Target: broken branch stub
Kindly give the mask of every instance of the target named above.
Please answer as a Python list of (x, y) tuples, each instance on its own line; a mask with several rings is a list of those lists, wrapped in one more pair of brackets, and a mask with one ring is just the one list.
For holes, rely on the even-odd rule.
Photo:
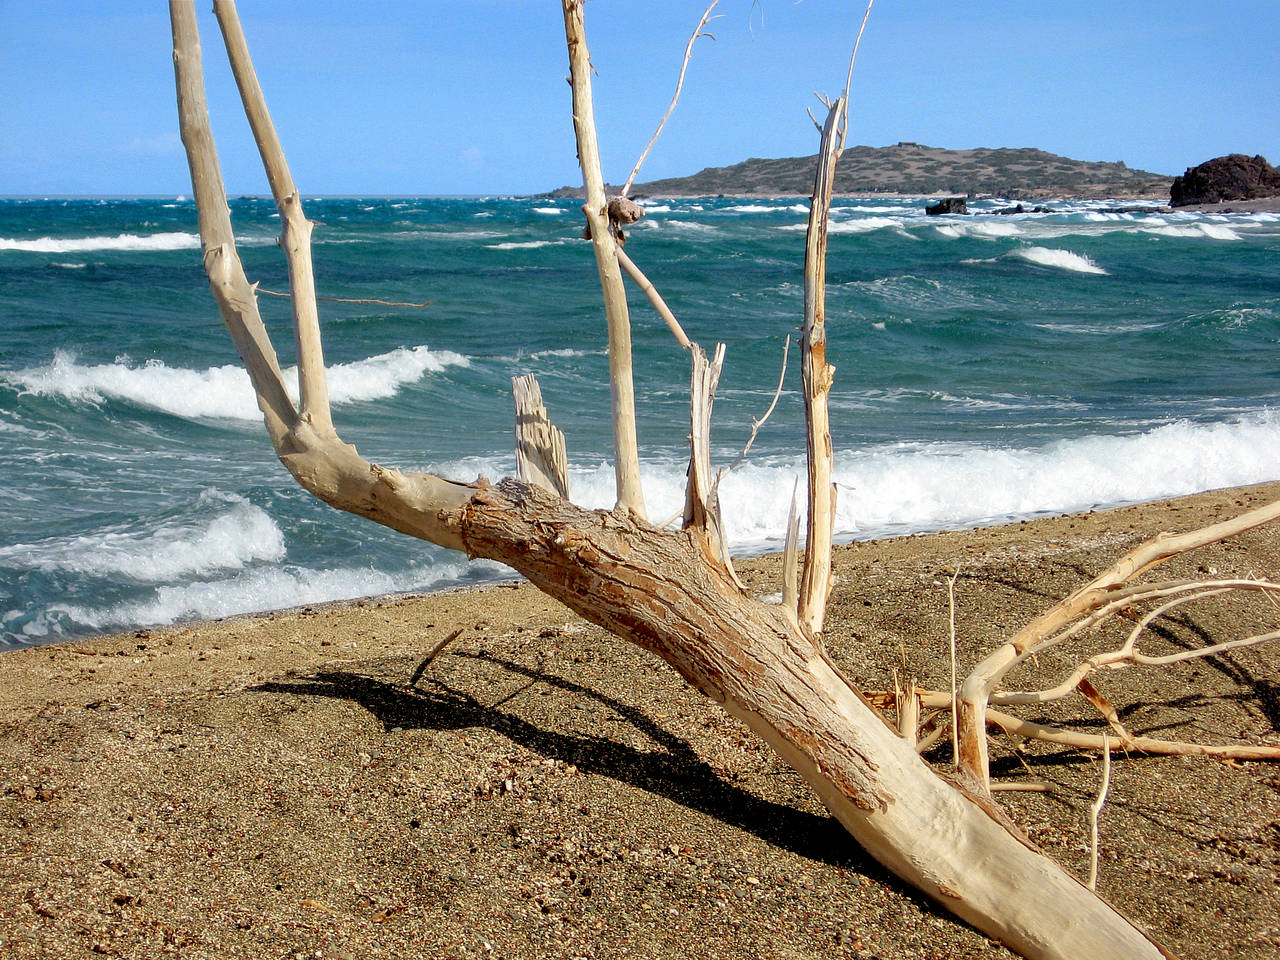
[(536, 377), (532, 374), (512, 378), (512, 390), (515, 409), (515, 447), (518, 477), (525, 482), (537, 485), (565, 499), (569, 498), (568, 470), (565, 438), (563, 432), (550, 421)]
[(705, 537), (712, 557), (723, 566), (738, 587), (742, 587), (733, 569), (718, 497), (718, 484), (713, 476), (710, 449), (711, 420), (716, 390), (723, 365), (726, 348), (723, 343), (717, 345), (714, 357), (709, 360), (698, 344), (691, 344), (690, 415), (690, 459), (687, 478), (684, 528), (698, 531)]

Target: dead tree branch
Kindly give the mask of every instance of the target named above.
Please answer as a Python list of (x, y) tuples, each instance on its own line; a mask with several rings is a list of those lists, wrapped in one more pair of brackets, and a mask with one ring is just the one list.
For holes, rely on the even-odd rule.
[(799, 607), (800, 622), (814, 635), (821, 635), (832, 581), (831, 559), (836, 493), (832, 478), (832, 451), (829, 421), (828, 397), (835, 371), (826, 361), (825, 278), (829, 212), (839, 148), (836, 135), (847, 102), (841, 98), (831, 105), (822, 133), (807, 233), (804, 275), (804, 323), (802, 339), (802, 378), (805, 406), (808, 473), (808, 513), (804, 571)]
[[(869, 0), (856, 36), (850, 58), (846, 80), (843, 92), (843, 97), (847, 104), (851, 104), (851, 87), (854, 68), (860, 44), (868, 22), (874, 0)], [(840, 128), (839, 149), (843, 150), (847, 140), (848, 118), (848, 111)]]
[(1164, 586), (1141, 585), (1127, 589), (1126, 584), (1144, 572), (1169, 559), (1280, 518), (1280, 501), (1255, 509), (1228, 520), (1179, 535), (1162, 534), (1131, 551), (1105, 571), (1033, 621), (976, 665), (962, 684), (959, 695), (958, 729), (960, 772), (981, 791), (989, 785), (989, 760), (986, 738), (987, 707), (993, 694), (1008, 672), (1029, 657), (1083, 629), (1083, 622), (1096, 623), (1090, 618), (1135, 602), (1145, 594), (1159, 600)]
[(286, 255), (293, 307), (301, 415), (320, 435), (333, 435), (311, 257), (311, 236), (313, 225), (304, 215), (300, 196), (289, 170), (252, 63), (234, 4), (215, 0), (214, 6), (243, 105), (257, 144), (283, 227), (279, 243)]
[(687, 350), (691, 349), (692, 343), (673, 313), (653, 284), (621, 247), (617, 247), (616, 254), (619, 264), (643, 292), (659, 316), (663, 319), (681, 347)]
[(697, 25), (694, 29), (687, 43), (678, 77), (676, 88), (670, 103), (657, 128), (638, 158), (631, 172), (620, 191), (620, 196), (627, 197), (644, 161), (657, 141), (676, 106), (682, 90), (686, 72), (691, 58), (694, 45), (698, 39), (705, 36), (714, 39), (713, 35), (705, 32), (705, 28), (710, 20), (712, 11), (718, 4), (719, 0), (713, 0), (704, 11)]
[(580, 166), (583, 172), (586, 201), (583, 208), (592, 242), (604, 300), (609, 344), (609, 362), (614, 438), (617, 505), (644, 517), (645, 509), (640, 479), (629, 312), (617, 254), (618, 248), (607, 212), (607, 201), (597, 139), (592, 96), (590, 56), (586, 41), (582, 0), (562, 0), (564, 23), (570, 63), (574, 125)]

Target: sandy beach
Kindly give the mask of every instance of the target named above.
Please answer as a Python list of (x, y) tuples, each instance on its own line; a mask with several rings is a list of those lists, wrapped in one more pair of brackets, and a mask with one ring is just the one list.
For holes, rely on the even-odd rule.
[[(662, 662), (583, 622), (524, 583), (463, 592), (387, 598), (99, 638), (0, 654), (0, 953), (7, 957), (367, 958), (486, 957), (927, 958), (1010, 957), (1005, 949), (951, 919), (867, 860), (796, 775), (739, 724), (691, 690)], [(948, 684), (946, 570), (956, 570), (961, 668), (1129, 547), (1160, 531), (1189, 529), (1280, 496), (1275, 484), (1065, 517), (841, 547), (827, 643), (836, 662), (864, 689), (888, 688), (894, 671), (939, 688)], [(1280, 767), (1206, 759), (1118, 757), (1100, 827), (1100, 891), (1181, 958), (1280, 957)], [(1106, 678), (1106, 692), (1134, 732), (1168, 738), (1278, 743), (1280, 704), (1275, 646), (1240, 650), (1169, 670), (1120, 672)], [(998, 795), (1033, 840), (1079, 875), (1087, 870), (1088, 809), (1098, 785), (1099, 761), (1072, 751), (995, 739), (994, 772), (1001, 781), (1041, 780), (1050, 792)], [(1275, 575), (1280, 536), (1265, 529), (1170, 564), (1168, 575)], [(1182, 611), (1162, 635), (1172, 645), (1227, 638), (1257, 625), (1232, 602)], [(744, 581), (761, 596), (779, 590), (777, 558), (744, 560)], [(1102, 723), (1079, 701), (1043, 713), (1096, 731)], [(457, 630), (460, 634), (413, 683), (427, 652)]]

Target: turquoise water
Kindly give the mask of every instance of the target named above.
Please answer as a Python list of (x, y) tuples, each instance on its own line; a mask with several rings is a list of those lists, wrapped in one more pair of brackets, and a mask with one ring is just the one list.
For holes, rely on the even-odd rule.
[[(845, 540), (1062, 512), (1280, 477), (1280, 216), (1114, 213), (1109, 203), (1056, 201), (1047, 214), (994, 215), (1006, 202), (977, 203), (975, 217), (926, 218), (924, 200), (842, 199), (834, 207), (828, 276), (833, 428), (840, 496), (838, 534)], [(275, 460), (201, 272), (193, 206), (184, 199), (0, 199), (0, 629), (7, 645), (378, 593), (422, 590), (511, 575), (336, 512), (302, 493)], [(536, 372), (552, 415), (568, 435), (573, 500), (591, 507), (612, 504), (606, 361), (598, 284), (574, 202), (527, 198), (401, 199), (312, 198), (318, 288), (323, 296), (431, 302), (427, 308), (321, 304), (337, 428), (373, 460), (469, 479), (512, 472), (510, 377)], [(714, 424), (717, 457), (732, 460), (774, 392), (785, 338), (801, 324), (804, 202), (710, 199), (650, 202), (627, 248), (665, 294), (693, 340), (729, 345)], [(640, 296), (632, 298), (640, 430), (650, 515), (663, 519), (682, 503), (688, 361)], [(795, 351), (779, 408), (723, 491), (732, 542), (744, 552), (778, 545), (804, 449)], [(231, 204), (248, 274), (269, 290), (287, 288), (273, 204), (247, 197)], [(263, 296), (262, 308), (284, 362), (292, 352), (287, 301)]]

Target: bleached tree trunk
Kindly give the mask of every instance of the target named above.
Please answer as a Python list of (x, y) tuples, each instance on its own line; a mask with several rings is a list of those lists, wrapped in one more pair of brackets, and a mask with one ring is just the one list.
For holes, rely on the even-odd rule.
[[(654, 528), (621, 495), (615, 511), (587, 511), (521, 480), (462, 485), (427, 474), (405, 473), (370, 463), (337, 437), (315, 410), (294, 409), (235, 249), (206, 108), (194, 7), (190, 0), (170, 0), (180, 120), (198, 206), (204, 259), (215, 299), (254, 384), (270, 438), (281, 460), (302, 486), (330, 504), (431, 542), (509, 564), (542, 589), (589, 620), (663, 657), (691, 684), (757, 732), (810, 783), (824, 803), (873, 857), (951, 912), (1030, 959), (1155, 958), (1166, 954), (1137, 928), (1024, 840), (995, 807), (938, 776), (842, 677), (811, 632), (784, 609), (755, 602), (736, 584), (700, 526), (676, 532)], [(578, 0), (564, 0), (571, 57), (585, 58), (585, 47), (573, 38), (582, 16)], [(617, 267), (609, 252), (612, 236), (593, 219), (592, 233), (602, 274)], [(231, 48), (243, 43), (231, 0), (215, 0)], [(241, 89), (250, 115), (266, 116), (259, 89), (242, 78)], [(318, 382), (319, 351), (299, 356), (302, 376)], [(259, 135), (269, 165), (284, 166), (278, 143)], [(588, 217), (599, 216), (598, 198), (588, 198)], [(286, 199), (297, 194), (286, 181), (279, 187)]]

